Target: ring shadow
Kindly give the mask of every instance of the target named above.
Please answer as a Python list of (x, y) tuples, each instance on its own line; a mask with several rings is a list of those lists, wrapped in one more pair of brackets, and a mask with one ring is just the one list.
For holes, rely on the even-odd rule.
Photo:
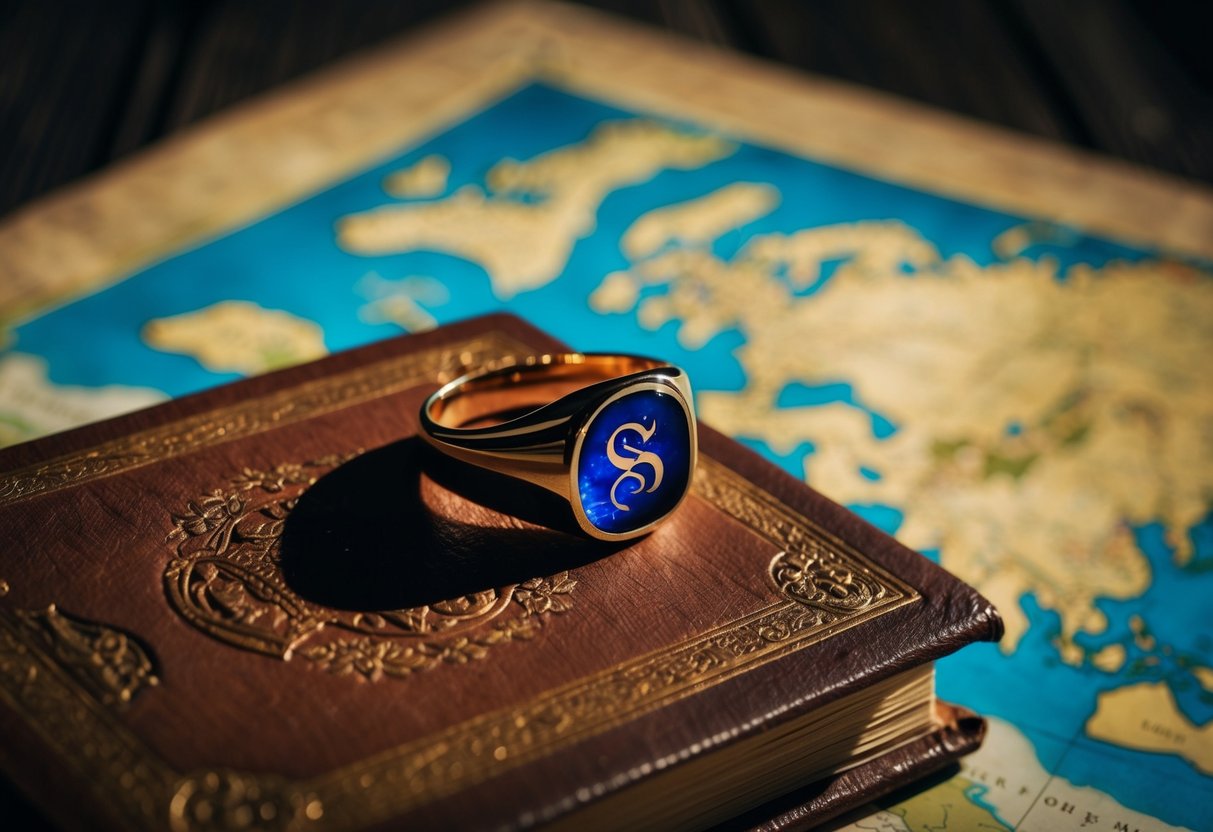
[(360, 455), (325, 475), (305, 490), (284, 522), (280, 551), (280, 568), (288, 586), (306, 600), (332, 608), (355, 611), (384, 611), (424, 606), (561, 572), (603, 558), (627, 544), (598, 542), (580, 533), (567, 502), (537, 486), (455, 461), (436, 452), (416, 436)]

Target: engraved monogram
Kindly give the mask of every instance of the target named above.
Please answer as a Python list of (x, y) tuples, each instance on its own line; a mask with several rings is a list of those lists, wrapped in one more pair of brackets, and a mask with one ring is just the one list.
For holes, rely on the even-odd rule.
[[(629, 493), (636, 494), (645, 491), (650, 494), (659, 487), (664, 475), (664, 463), (657, 453), (632, 447), (626, 441), (622, 442), (622, 448), (635, 456), (629, 457), (625, 456), (616, 449), (616, 439), (626, 431), (633, 431), (641, 437), (641, 443), (647, 443), (656, 432), (657, 424), (655, 418), (653, 424), (647, 428), (639, 422), (630, 422), (620, 425), (611, 435), (607, 443), (606, 452), (609, 460), (615, 467), (623, 472), (613, 483), (610, 492), (611, 501), (619, 510), (630, 511), (629, 506), (621, 503), (616, 495), (620, 485), (628, 480), (635, 480), (638, 485)], [(652, 470), (653, 481), (650, 486), (646, 477), (634, 469), (640, 465), (648, 465)]]

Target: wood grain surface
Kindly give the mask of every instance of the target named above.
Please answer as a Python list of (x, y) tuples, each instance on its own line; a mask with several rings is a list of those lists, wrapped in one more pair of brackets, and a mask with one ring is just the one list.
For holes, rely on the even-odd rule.
[[(817, 74), (868, 86), (1025, 132), (1066, 142), (1195, 180), (1213, 182), (1213, 61), (1203, 34), (1213, 29), (1213, 12), (1208, 4), (1150, 3), (1143, 0), (934, 0), (915, 4), (886, 0), (659, 0), (595, 0), (589, 4), (702, 41), (746, 52)], [(123, 0), (102, 4), (78, 0), (28, 0), (0, 5), (0, 214), (242, 100), (316, 69), (340, 57), (407, 32), (465, 2), (365, 0), (337, 4), (322, 0), (243, 2), (236, 0)]]

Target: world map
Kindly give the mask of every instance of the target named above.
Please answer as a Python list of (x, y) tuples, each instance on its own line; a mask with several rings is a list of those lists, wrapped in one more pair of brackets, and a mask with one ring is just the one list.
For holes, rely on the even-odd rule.
[(106, 289), (39, 313), (9, 331), (0, 360), (0, 442), (8, 444), (373, 340), (499, 309), (516, 312), (578, 348), (662, 355), (691, 372), (700, 416), (972, 583), (998, 606), (1008, 627), (1001, 644), (972, 646), (938, 663), (939, 694), (990, 717), (990, 736), (956, 776), (877, 807), (847, 829), (1213, 829), (1213, 625), (1205, 601), (1213, 587), (1213, 390), (1207, 366), (1213, 351), (1213, 275), (1207, 263), (1107, 240), (1070, 228), (906, 188), (690, 125), (627, 111), (544, 84), (529, 84), (415, 147), (270, 216), (115, 280)]

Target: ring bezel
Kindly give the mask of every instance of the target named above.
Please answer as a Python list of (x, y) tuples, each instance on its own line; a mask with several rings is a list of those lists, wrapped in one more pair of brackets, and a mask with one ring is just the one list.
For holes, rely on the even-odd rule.
[[(585, 533), (597, 539), (607, 541), (623, 541), (645, 535), (659, 525), (682, 505), (689, 493), (697, 465), (698, 449), (697, 425), (693, 412), (682, 391), (676, 384), (660, 375), (660, 371), (654, 371), (655, 377), (637, 379), (600, 400), (592, 409), (588, 408), (568, 445), (569, 501), (578, 524)], [(677, 401), (686, 420), (690, 446), (686, 486), (676, 502), (665, 512), (643, 526), (624, 532), (613, 533), (600, 529), (590, 521), (582, 504), (579, 483), (579, 466), (583, 444), (590, 428), (600, 414), (611, 404), (627, 396), (646, 391), (653, 391), (672, 396)]]
[[(580, 530), (589, 537), (605, 541), (624, 541), (649, 533), (680, 507), (689, 492), (698, 460), (698, 436), (691, 386), (685, 370), (657, 359), (625, 354), (589, 353), (558, 353), (506, 358), (448, 381), (426, 399), (419, 411), (419, 434), (430, 446), (460, 461), (537, 485), (560, 496), (569, 505)], [(666, 510), (643, 525), (626, 531), (607, 531), (593, 524), (583, 504), (579, 485), (583, 445), (604, 410), (627, 396), (650, 391), (673, 397), (685, 420), (687, 447), (685, 486)], [(492, 414), (491, 408), (481, 411), (475, 406), (449, 417), (445, 409), (463, 398), (488, 393), (487, 405), (499, 406), (499, 393), (513, 384), (545, 384), (549, 378), (574, 380), (583, 375), (586, 384), (511, 420), (466, 428), (466, 421), (475, 421), (479, 413)]]

